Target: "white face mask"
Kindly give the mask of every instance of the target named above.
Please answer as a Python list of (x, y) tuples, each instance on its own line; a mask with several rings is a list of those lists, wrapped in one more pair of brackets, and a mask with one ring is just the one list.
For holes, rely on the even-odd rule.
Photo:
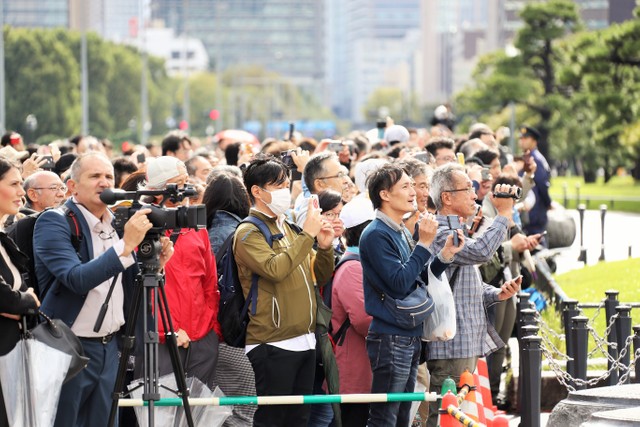
[(271, 194), (272, 199), (271, 203), (266, 203), (267, 207), (278, 217), (284, 214), (290, 208), (291, 202), (291, 194), (288, 188), (284, 188), (270, 191), (263, 189), (265, 191)]

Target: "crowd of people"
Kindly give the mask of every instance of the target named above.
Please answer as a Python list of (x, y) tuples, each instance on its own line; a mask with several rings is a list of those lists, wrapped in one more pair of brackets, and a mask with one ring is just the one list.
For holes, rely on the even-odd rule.
[[(221, 139), (207, 144), (180, 132), (171, 132), (158, 145), (125, 144), (117, 155), (109, 141), (84, 135), (42, 146), (25, 145), (20, 135), (12, 131), (3, 136), (0, 151), (0, 317), (3, 328), (0, 355), (8, 353), (20, 339), (22, 317), (41, 311), (66, 323), (80, 340), (90, 363), (62, 388), (55, 426), (95, 426), (107, 423), (119, 360), (119, 339), (124, 323), (141, 321), (127, 317), (139, 268), (136, 249), (153, 225), (148, 207), (135, 211), (121, 228), (115, 228), (113, 208), (100, 199), (105, 189), (118, 188), (130, 191), (193, 187), (196, 191), (182, 201), (148, 196), (144, 202), (172, 207), (203, 204), (206, 208), (207, 229), (170, 229), (160, 239), (159, 271), (164, 275), (168, 310), (173, 322), (174, 335), (159, 321), (158, 367), (161, 374), (172, 373), (169, 340), (175, 343), (187, 374), (228, 395), (290, 395), (411, 392), (419, 385), (437, 393), (447, 376), (457, 381), (464, 369), (474, 372), (478, 358), (487, 356), (493, 398), (499, 402), (505, 347), (515, 324), (515, 293), (528, 283), (520, 261), (526, 252), (543, 245), (549, 203), (549, 166), (536, 148), (540, 133), (530, 125), (520, 128), (521, 155), (516, 156), (501, 144), (502, 136), (483, 123), (474, 124), (466, 135), (457, 135), (440, 123), (424, 135), (389, 121), (382, 134), (354, 132), (341, 139), (319, 141), (295, 133), (257, 143)], [(225, 426), (410, 426), (415, 420), (410, 403), (308, 405), (236, 406)], [(425, 342), (421, 323), (407, 328), (389, 311), (384, 298), (402, 299), (429, 283), (429, 277), (447, 278), (455, 300), (457, 334), (448, 341)], [(257, 275), (257, 300), (249, 316), (244, 349), (225, 343), (217, 316), (220, 300), (216, 262), (229, 235), (234, 236), (232, 248), (244, 294), (248, 294)], [(423, 403), (419, 409), (420, 425), (437, 425), (437, 407)], [(246, 217), (253, 217), (267, 225), (273, 241), (269, 241)], [(138, 342), (133, 373), (138, 378), (145, 369)], [(0, 426), (8, 425), (3, 402), (0, 397)], [(96, 315), (109, 297), (104, 320), (96, 323)], [(462, 226), (452, 232), (450, 217), (457, 217)], [(125, 418), (120, 425), (136, 422)]]

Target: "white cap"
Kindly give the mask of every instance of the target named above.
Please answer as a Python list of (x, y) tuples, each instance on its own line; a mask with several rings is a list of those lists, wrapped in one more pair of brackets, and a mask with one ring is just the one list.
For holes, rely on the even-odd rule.
[(367, 194), (368, 193), (366, 182), (368, 177), (371, 173), (379, 168), (389, 161), (382, 159), (377, 159), (373, 158), (365, 161), (361, 162), (356, 165), (354, 174), (355, 176), (355, 183), (359, 191), (359, 192)]
[(167, 181), (180, 175), (186, 173), (186, 168), (183, 162), (175, 157), (167, 156), (161, 156), (163, 157), (153, 158), (148, 160), (147, 171), (147, 183), (146, 188), (151, 189), (160, 189), (164, 187)]
[(399, 142), (401, 143), (408, 142), (410, 138), (410, 135), (408, 131), (404, 126), (400, 125), (393, 125), (386, 128), (384, 134), (384, 140), (390, 143), (393, 142)]
[(340, 218), (347, 229), (357, 226), (367, 221), (375, 219), (375, 214), (372, 203), (368, 198), (360, 197), (356, 197), (346, 204), (344, 206), (340, 214)]
[(19, 160), (23, 160), (29, 156), (29, 151), (17, 151), (12, 147), (7, 145), (7, 146), (0, 148), (0, 157), (3, 157), (12, 162)]

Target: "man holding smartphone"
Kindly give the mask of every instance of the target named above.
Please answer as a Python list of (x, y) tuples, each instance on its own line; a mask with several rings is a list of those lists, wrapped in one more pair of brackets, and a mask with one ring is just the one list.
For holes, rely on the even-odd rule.
[[(478, 239), (467, 238), (464, 247), (456, 255), (446, 272), (452, 289), (456, 307), (457, 334), (451, 341), (429, 342), (429, 358), (427, 366), (431, 376), (430, 391), (440, 392), (443, 381), (448, 377), (452, 377), (457, 384), (461, 374), (466, 368), (471, 372), (475, 371), (478, 358), (491, 353), (504, 344), (491, 324), (487, 321), (485, 309), (495, 303), (512, 297), (520, 288), (521, 278), (506, 282), (499, 288), (484, 284), (478, 274), (476, 265), (488, 262), (505, 239), (510, 225), (514, 199), (509, 197), (505, 198), (496, 198), (492, 193), (491, 197), (498, 214), (493, 222)], [(472, 183), (464, 171), (464, 167), (456, 163), (450, 163), (436, 169), (432, 178), (430, 194), (437, 209), (438, 233), (430, 247), (431, 253), (438, 253), (445, 245), (446, 240), (451, 233), (448, 215), (459, 216), (462, 223), (475, 214), (477, 197)], [(434, 402), (430, 407), (428, 426), (436, 426), (438, 410)], [(498, 185), (493, 192), (515, 193), (515, 188), (507, 185)]]

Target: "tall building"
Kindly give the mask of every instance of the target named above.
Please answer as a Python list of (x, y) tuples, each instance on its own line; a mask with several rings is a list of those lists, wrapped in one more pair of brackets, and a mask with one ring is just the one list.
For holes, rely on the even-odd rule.
[(49, 0), (45, 1), (39, 0), (2, 0), (2, 6), (4, 9), (4, 24), (16, 27), (40, 27), (47, 28), (60, 27), (67, 28), (69, 25), (69, 13), (68, 0)]
[[(163, 21), (166, 27), (173, 29), (178, 36), (186, 35), (202, 40), (210, 58), (211, 68), (222, 71), (234, 65), (258, 65), (287, 77), (293, 83), (320, 97), (324, 90), (325, 67), (324, 18), (324, 1), (310, 0), (151, 0), (151, 15), (153, 19)], [(252, 84), (274, 84), (266, 81)]]
[(331, 28), (329, 35), (329, 70), (332, 104), (334, 111), (341, 117), (349, 119), (360, 125), (366, 118), (364, 107), (371, 94), (379, 87), (393, 87), (401, 89), (407, 98), (416, 91), (416, 53), (419, 47), (420, 7), (420, 0), (329, 0), (329, 21)]

